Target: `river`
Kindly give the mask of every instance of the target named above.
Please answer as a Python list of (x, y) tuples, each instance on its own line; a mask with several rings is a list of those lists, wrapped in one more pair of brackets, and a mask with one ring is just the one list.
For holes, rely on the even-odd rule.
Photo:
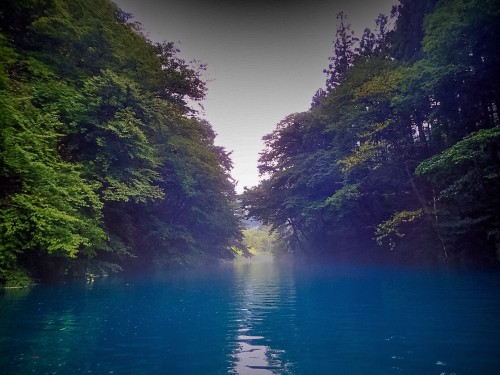
[(60, 285), (41, 285), (25, 290), (6, 290), (0, 297), (0, 374), (224, 374), (255, 375), (288, 374), (434, 374), (438, 375), (498, 374), (500, 370), (500, 274), (491, 272), (390, 266), (276, 263), (268, 262), (239, 262), (209, 268), (158, 275), (98, 279), (90, 283), (77, 282)]

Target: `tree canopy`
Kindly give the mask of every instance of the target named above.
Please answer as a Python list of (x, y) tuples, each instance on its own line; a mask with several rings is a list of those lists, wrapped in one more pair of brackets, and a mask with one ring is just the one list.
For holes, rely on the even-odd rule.
[(258, 167), (263, 181), (236, 198), (230, 152), (214, 143), (216, 135), (210, 123), (201, 119), (189, 104), (203, 101), (207, 91), (201, 62), (184, 62), (173, 42), (153, 43), (143, 34), (141, 26), (109, 0), (4, 0), (0, 6), (0, 283), (12, 286), (43, 280), (127, 270), (145, 270), (232, 258), (236, 248), (245, 249), (240, 221), (241, 207), (280, 237), (279, 250), (308, 256), (329, 255), (378, 259), (390, 256), (425, 261), (497, 262), (500, 257), (500, 96), (499, 57), (496, 40), (500, 25), (499, 0), (400, 0), (389, 16), (381, 14), (358, 38), (352, 31), (346, 13), (337, 15), (338, 26), (326, 74), (325, 87), (315, 92), (310, 110), (288, 115), (266, 136)]
[(123, 268), (127, 269), (161, 267), (232, 257), (231, 246), (240, 246), (242, 240), (239, 219), (235, 214), (235, 192), (230, 173), (232, 166), (229, 152), (214, 144), (215, 134), (210, 124), (199, 119), (188, 103), (204, 100), (206, 85), (202, 78), (204, 64), (190, 64), (179, 58), (174, 43), (153, 43), (144, 36), (139, 25), (109, 0), (31, 0), (27, 1), (7, 0), (0, 5), (0, 212), (0, 282), (9, 285), (24, 284), (30, 279), (45, 279), (93, 273), (104, 273)]
[(289, 116), (279, 123), (271, 134), (264, 136), (265, 147), (260, 158), (261, 185), (244, 191), (242, 202), (248, 214), (271, 226), (288, 245), (288, 251), (312, 255), (324, 254), (376, 258), (391, 254), (421, 261), (451, 260), (469, 262), (496, 262), (500, 257), (499, 103), (498, 49), (494, 46), (500, 20), (499, 1), (459, 0), (402, 0), (393, 9), (391, 18), (381, 15), (377, 18), (374, 33), (368, 27), (360, 39), (352, 33), (345, 14), (339, 13), (337, 34), (324, 88), (317, 91), (310, 111)]

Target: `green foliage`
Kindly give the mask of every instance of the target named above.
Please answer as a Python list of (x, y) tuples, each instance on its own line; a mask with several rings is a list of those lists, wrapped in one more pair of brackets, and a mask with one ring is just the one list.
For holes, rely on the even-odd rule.
[(324, 201), (323, 206), (338, 213), (340, 217), (341, 213), (346, 211), (344, 207), (352, 201), (356, 201), (360, 197), (360, 193), (357, 185), (345, 185), (340, 189), (335, 192), (335, 194), (329, 197)]
[(470, 135), (443, 152), (424, 161), (417, 167), (416, 173), (430, 181), (436, 191), (436, 214), (445, 240), (452, 246), (473, 241), (473, 236), (482, 241), (484, 247), (495, 246), (489, 250), (492, 258), (494, 251), (498, 252), (500, 241), (498, 226), (500, 222), (500, 202), (498, 188), (500, 184), (500, 126), (490, 129), (484, 129)]
[(82, 177), (79, 166), (62, 161), (56, 150), (60, 136), (56, 131), (61, 128), (61, 124), (53, 114), (47, 113), (43, 114), (28, 106), (24, 108), (24, 116), (12, 108), (11, 116), (4, 118), (5, 122), (1, 130), (3, 150), (0, 154), (6, 177), (20, 181), (15, 188), (17, 191), (6, 196), (2, 201), (3, 208), (0, 215), (0, 233), (3, 262), (7, 268), (13, 263), (14, 254), (30, 249), (38, 249), (49, 254), (64, 255), (74, 259), (78, 253), (92, 254), (97, 246), (103, 243), (105, 235), (100, 226), (100, 212), (102, 205), (94, 191), (96, 186), (89, 185)]
[[(498, 48), (494, 45), (500, 24), (498, 0), (482, 2), (478, 0), (401, 1), (394, 9), (395, 28), (378, 36), (366, 29), (358, 48), (341, 50), (342, 42), (338, 41), (326, 83), (327, 91), (318, 91), (309, 112), (287, 116), (272, 133), (264, 137), (265, 147), (260, 159), (261, 184), (245, 192), (242, 202), (249, 215), (258, 218), (288, 240), (292, 251), (326, 254), (347, 253), (354, 257), (378, 243), (397, 250), (406, 257), (427, 261), (444, 259), (464, 261), (491, 261), (500, 247), (499, 236), (499, 148), (498, 133), (499, 105)], [(337, 36), (343, 32), (351, 46), (355, 39), (342, 15)], [(385, 27), (388, 18), (379, 17), (377, 27)]]
[(433, 11), (439, 0), (422, 0), (418, 1), (408, 0), (400, 0), (398, 4), (393, 7), (392, 16), (396, 17), (395, 28), (388, 36), (389, 41), (388, 44), (391, 45), (391, 53), (392, 57), (398, 60), (406, 62), (414, 62), (422, 56), (422, 39), (425, 34), (424, 23), (427, 15)]
[(11, 270), (2, 268), (0, 271), (0, 280), (4, 280), (3, 287), (6, 288), (24, 288), (29, 287), (33, 283), (30, 277), (25, 271), (17, 269)]
[(201, 76), (204, 64), (188, 63), (176, 56), (178, 51), (172, 43), (152, 44), (143, 34), (137, 24), (130, 24), (122, 12), (109, 0), (36, 0), (19, 2), (7, 0), (0, 7), (0, 207), (0, 281), (9, 285), (26, 284), (29, 278), (41, 279), (104, 274), (134, 267), (150, 268), (161, 263), (189, 263), (232, 257), (231, 247), (241, 244), (239, 219), (235, 214), (235, 194), (230, 174), (231, 164), (229, 153), (213, 144), (215, 135), (209, 124), (192, 117), (195, 111), (187, 106), (188, 99), (199, 101), (204, 98), (206, 88)]
[(417, 220), (421, 219), (424, 213), (422, 209), (418, 210), (412, 211), (403, 211), (395, 213), (390, 219), (378, 225), (376, 229), (375, 235), (375, 239), (380, 246), (387, 241), (389, 249), (394, 250), (397, 244), (397, 240), (403, 238), (405, 235), (403, 231), (402, 227), (408, 224), (414, 224)]
[(162, 168), (164, 189), (169, 192), (162, 204), (163, 211), (171, 215), (160, 215), (160, 220), (170, 222), (173, 238), (164, 238), (177, 253), (187, 246), (202, 252), (204, 247), (212, 249), (213, 254), (223, 258), (232, 258), (232, 253), (230, 248), (241, 240), (240, 227), (237, 219), (234, 214), (234, 208), (235, 192), (229, 176), (230, 167), (227, 163), (229, 156), (224, 149), (213, 145), (215, 135), (209, 123), (185, 119), (180, 119), (180, 123), (173, 126), (174, 135), (168, 139), (167, 148), (173, 151), (168, 153), (165, 157)]
[(105, 200), (127, 201), (131, 199), (138, 202), (162, 198), (163, 192), (157, 184), (160, 178), (158, 173), (155, 169), (159, 166), (155, 151), (147, 137), (145, 120), (149, 110), (147, 100), (135, 83), (106, 69), (100, 76), (93, 77), (85, 82), (83, 101), (87, 103), (85, 110), (80, 116), (84, 119), (79, 125), (71, 139), (74, 144), (69, 147), (80, 148), (81, 157), (89, 167), (89, 173), (96, 173), (90, 177), (100, 181), (104, 187), (103, 194)]
[(342, 171), (346, 173), (350, 172), (358, 167), (365, 165), (368, 165), (368, 168), (374, 170), (381, 167), (380, 155), (381, 155), (387, 146), (387, 143), (383, 141), (379, 142), (370, 141), (366, 141), (354, 150), (352, 154), (341, 160), (339, 160), (339, 163), (342, 167)]
[(276, 235), (274, 233), (270, 233), (270, 229), (265, 227), (256, 227), (252, 228), (243, 230), (243, 241), (249, 250), (252, 255), (256, 255), (264, 253), (271, 253), (275, 250), (277, 239)]
[[(435, 183), (442, 183), (449, 177), (463, 176), (463, 172), (473, 167), (485, 159), (491, 159), (486, 161), (493, 162), (497, 161), (498, 146), (500, 141), (500, 126), (490, 129), (484, 129), (470, 135), (465, 138), (440, 154), (436, 155), (429, 159), (424, 161), (417, 167), (416, 171), (417, 175), (422, 175), (426, 176)], [(494, 178), (496, 174), (492, 174), (488, 176)], [(494, 163), (491, 167), (495, 167)]]
[(13, 48), (9, 44), (5, 36), (0, 34), (0, 56), (2, 57), (0, 61), (0, 89), (5, 89), (7, 86), (9, 81), (8, 74), (7, 70), (9, 65), (15, 62), (17, 56)]

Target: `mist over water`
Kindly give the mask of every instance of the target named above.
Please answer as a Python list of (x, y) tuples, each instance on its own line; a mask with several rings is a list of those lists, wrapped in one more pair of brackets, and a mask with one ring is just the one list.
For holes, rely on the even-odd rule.
[(122, 278), (98, 280), (90, 284), (76, 283), (57, 286), (38, 286), (30, 290), (6, 290), (0, 301), (0, 372), (4, 374), (79, 374), (86, 373), (109, 374), (442, 374), (493, 374), (500, 365), (500, 321), (500, 276), (494, 273), (393, 267), (320, 264), (278, 264), (258, 259), (250, 262), (238, 262), (208, 269), (178, 272), (160, 277)]

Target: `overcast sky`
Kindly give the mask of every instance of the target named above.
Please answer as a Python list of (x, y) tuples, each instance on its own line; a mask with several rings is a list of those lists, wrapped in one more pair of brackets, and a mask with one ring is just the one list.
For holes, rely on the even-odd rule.
[(207, 71), (203, 78), (208, 81), (208, 95), (204, 103), (205, 117), (213, 126), (217, 134), (216, 143), (233, 152), (232, 157), (234, 165), (233, 176), (238, 182), (237, 191), (242, 192), (244, 186), (252, 186), (258, 183), (257, 160), (263, 148), (262, 137), (271, 132), (280, 120), (292, 113), (305, 111), (309, 108), (312, 97), (318, 88), (324, 88), (326, 77), (322, 70), (329, 64), (328, 58), (332, 53), (336, 27), (336, 14), (342, 10), (347, 14), (356, 36), (360, 37), (365, 27), (375, 28), (374, 21), (379, 13), (390, 14), (390, 9), (398, 0), (315, 0), (297, 1), (275, 0), (232, 0), (114, 0), (121, 9), (134, 15), (134, 19), (142, 24), (150, 39), (154, 41), (173, 41), (181, 50), (180, 57), (188, 61), (196, 58), (207, 65)]

